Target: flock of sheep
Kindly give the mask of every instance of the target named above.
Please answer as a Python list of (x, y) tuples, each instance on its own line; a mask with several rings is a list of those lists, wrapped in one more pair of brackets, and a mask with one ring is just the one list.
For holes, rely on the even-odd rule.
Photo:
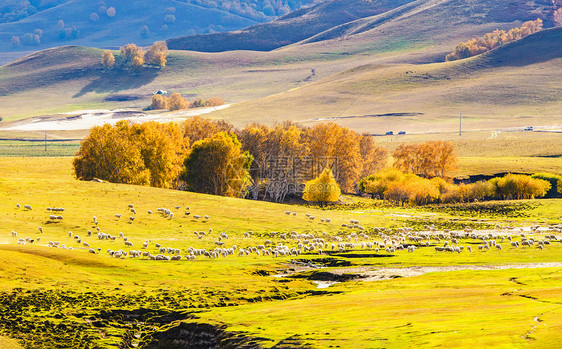
[[(201, 231), (195, 231), (194, 235), (208, 245), (212, 243), (215, 247), (210, 249), (190, 247), (182, 249), (175, 247), (164, 247), (160, 244), (149, 240), (143, 241), (137, 250), (131, 239), (122, 232), (114, 235), (101, 231), (99, 220), (94, 215), (93, 224), (98, 241), (106, 240), (117, 243), (122, 242), (121, 248), (106, 249), (107, 256), (114, 258), (143, 258), (151, 260), (183, 260), (194, 261), (200, 257), (216, 258), (234, 255), (243, 256), (297, 256), (303, 253), (327, 254), (332, 253), (342, 253), (354, 250), (372, 250), (377, 253), (386, 253), (391, 255), (401, 250), (412, 253), (422, 247), (433, 247), (438, 252), (471, 252), (475, 245), (481, 253), (491, 249), (502, 250), (502, 244), (512, 248), (526, 247), (542, 249), (554, 242), (562, 241), (554, 234), (562, 232), (562, 225), (545, 227), (533, 226), (528, 229), (496, 226), (494, 231), (475, 231), (468, 226), (462, 231), (437, 230), (435, 226), (425, 226), (424, 230), (416, 232), (411, 228), (388, 229), (384, 227), (365, 228), (358, 220), (350, 219), (348, 223), (341, 223), (342, 230), (333, 236), (323, 231), (314, 233), (282, 232), (273, 232), (266, 234), (262, 243), (252, 244), (257, 238), (249, 239), (254, 235), (252, 231), (248, 231), (243, 234), (245, 242), (243, 247), (228, 243), (229, 237), (226, 232), (214, 233), (212, 228)], [(83, 238), (69, 230), (68, 235), (74, 246), (67, 246), (57, 241), (49, 241), (45, 246), (70, 250), (77, 249), (84, 249), (93, 254), (101, 253), (101, 247), (95, 247), (92, 230), (87, 230)], [(174, 212), (166, 207), (156, 209), (164, 219), (174, 219)], [(22, 245), (40, 242), (40, 237), (34, 238), (18, 238), (17, 243)], [(127, 208), (131, 215), (128, 220), (134, 221), (137, 212), (133, 204), (129, 204)], [(191, 215), (194, 220), (204, 218), (204, 222), (209, 222), (210, 216)], [(319, 218), (320, 224), (331, 224), (331, 218)], [(46, 208), (51, 212), (64, 212), (65, 208)], [(62, 216), (49, 215), (49, 221), (61, 220)], [(306, 220), (314, 221), (316, 217), (305, 213)], [(185, 207), (184, 217), (190, 215), (190, 207)], [(297, 212), (285, 211), (286, 215), (297, 216)], [(24, 210), (32, 210), (31, 205), (23, 205)], [(119, 220), (123, 215), (115, 213), (115, 219)], [(11, 237), (17, 238), (17, 232), (11, 231)], [(38, 227), (39, 233), (43, 233), (43, 227)], [(148, 215), (154, 214), (152, 210), (147, 210)], [(174, 206), (176, 210), (180, 210), (182, 206)], [(19, 203), (15, 207), (22, 209)]]

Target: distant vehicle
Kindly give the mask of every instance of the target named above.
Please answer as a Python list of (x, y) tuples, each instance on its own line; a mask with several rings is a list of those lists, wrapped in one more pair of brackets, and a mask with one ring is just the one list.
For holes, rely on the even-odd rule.
[(399, 131), (398, 134), (400, 135), (404, 135), (407, 133), (404, 131)]
[(160, 90), (154, 93), (155, 94), (163, 95), (168, 93), (168, 92), (164, 90)]
[(393, 131), (389, 131), (384, 134), (386, 135), (394, 135), (394, 132)]
[(524, 130), (527, 131), (533, 131), (533, 127), (531, 126), (527, 126), (529, 127), (525, 127)]

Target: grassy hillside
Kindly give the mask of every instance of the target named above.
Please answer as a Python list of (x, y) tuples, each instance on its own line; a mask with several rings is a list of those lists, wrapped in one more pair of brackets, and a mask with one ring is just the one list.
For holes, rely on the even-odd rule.
[[(399, 37), (420, 41), (432, 40), (442, 42), (444, 38), (463, 34), (467, 37), (494, 27), (510, 27), (519, 22), (541, 18), (551, 25), (552, 4), (549, 0), (521, 1), (502, 0), (493, 2), (486, 0), (475, 0), (464, 2), (449, 0), (354, 1), (330, 0), (313, 7), (293, 12), (269, 23), (261, 24), (230, 33), (216, 33), (211, 35), (182, 37), (168, 40), (170, 48), (211, 52), (231, 50), (270, 50), (298, 42), (309, 43), (331, 40), (348, 39), (352, 36), (366, 33), (374, 41), (393, 40)], [(368, 40), (358, 38), (364, 45), (373, 47)]]
[(464, 114), (463, 123), (465, 130), (505, 130), (510, 127), (522, 127), (532, 125), (555, 126), (562, 103), (560, 82), (562, 78), (560, 70), (556, 68), (562, 60), (559, 42), (562, 36), (562, 28), (554, 28), (499, 48), (484, 55), (462, 61), (419, 65), (373, 64), (359, 67), (284, 93), (236, 105), (221, 113), (226, 117), (240, 124), (263, 120), (262, 115), (267, 112), (269, 120), (296, 120), (309, 124), (320, 122), (335, 121), (346, 126), (370, 133), (383, 133), (389, 130), (404, 130), (409, 133), (446, 131), (451, 133), (458, 129), (460, 111)]
[(412, 0), (379, 0), (372, 2), (366, 2), (362, 0), (343, 1), (339, 0), (329, 0), (313, 7), (295, 11), (281, 17), (270, 23), (256, 25), (236, 32), (226, 33), (218, 33), (201, 36), (178, 37), (167, 41), (170, 48), (175, 49), (209, 52), (219, 52), (233, 50), (247, 50), (268, 51), (300, 41), (338, 25), (352, 21), (357, 19), (382, 13), (404, 4)]
[[(473, 247), (473, 253), (436, 253), (434, 246), (440, 243), (433, 239), (430, 247), (419, 247), (415, 252), (397, 251), (394, 255), (358, 248), (348, 252), (319, 255), (317, 251), (289, 257), (229, 255), (217, 258), (199, 257), (194, 261), (154, 261), (143, 258), (110, 258), (105, 250), (127, 249), (121, 237), (114, 241), (87, 236), (87, 229), (117, 235), (121, 232), (139, 249), (157, 253), (156, 243), (181, 249), (184, 256), (187, 247), (213, 249), (219, 232), (228, 232), (224, 247), (245, 247), (270, 242), (294, 245), (297, 240), (284, 240), (272, 232), (310, 233), (321, 238), (349, 235), (340, 224), (356, 218), (366, 227), (421, 227), (434, 223), (438, 228), (493, 227), (497, 223), (518, 227), (561, 222), (561, 200), (539, 200), (418, 208), (392, 208), (361, 198), (345, 198), (351, 205), (328, 209), (257, 202), (153, 188), (105, 183), (79, 182), (72, 177), (70, 158), (0, 158), (0, 288), (0, 344), (19, 346), (2, 336), (16, 338), (22, 347), (92, 347), (109, 348), (119, 346), (160, 347), (176, 346), (187, 338), (209, 348), (214, 340), (236, 347), (384, 347), (397, 348), (412, 344), (446, 346), (455, 341), (461, 349), (477, 345), (536, 347), (554, 347), (560, 340), (560, 264), (538, 265), (559, 261), (562, 244), (554, 241), (543, 249), (507, 247), (478, 252), (482, 240), (462, 239), (462, 244)], [(211, 216), (206, 222), (177, 214), (172, 220), (146, 210), (164, 206), (181, 213), (174, 205), (189, 206), (192, 213)], [(311, 281), (320, 271), (329, 276), (347, 274), (340, 283), (321, 290)], [(49, 221), (47, 207), (65, 207), (63, 221)], [(71, 231), (102, 252), (94, 254), (67, 234)], [(330, 225), (307, 219), (304, 213), (333, 219)], [(320, 270), (290, 263), (293, 261), (328, 265)], [(74, 250), (46, 247), (47, 241), (56, 241)], [(29, 236), (36, 242), (16, 246), (17, 238)], [(431, 272), (397, 277), (406, 271), (423, 271), (429, 265)], [(128, 221), (130, 203), (137, 209), (134, 222)], [(199, 240), (192, 231), (208, 231), (208, 236)], [(34, 210), (18, 209), (14, 203), (29, 204)], [(271, 277), (283, 273), (297, 273), (297, 277)], [(350, 327), (363, 329), (350, 338)], [(387, 277), (357, 278), (370, 273)], [(285, 210), (297, 212), (297, 216), (284, 215)], [(141, 249), (143, 241), (149, 240), (149, 248)], [(535, 239), (543, 239), (544, 234), (532, 234)], [(10, 237), (11, 230), (18, 231), (18, 237)], [(251, 237), (243, 236), (249, 229), (254, 232)], [(378, 241), (378, 234), (366, 231)], [(117, 219), (114, 213), (122, 213), (124, 217)], [(92, 223), (95, 215), (100, 224)]]
[[(0, 33), (1, 51), (39, 49), (64, 45), (78, 45), (100, 47), (117, 47), (132, 42), (145, 45), (153, 42), (188, 33), (199, 34), (215, 31), (227, 31), (239, 29), (259, 22), (219, 9), (170, 0), (153, 1), (147, 0), (138, 0), (130, 2), (114, 1), (104, 1), (106, 11), (101, 11), (99, 1), (71, 0), (62, 2), (57, 6), (51, 7), (15, 22), (0, 23)], [(19, 36), (20, 46), (12, 47), (11, 42), (13, 36)], [(35, 34), (36, 30), (42, 31), (38, 41), (27, 34)], [(108, 15), (107, 10), (110, 6), (116, 10), (114, 15)], [(142, 29), (146, 26), (148, 31)]]

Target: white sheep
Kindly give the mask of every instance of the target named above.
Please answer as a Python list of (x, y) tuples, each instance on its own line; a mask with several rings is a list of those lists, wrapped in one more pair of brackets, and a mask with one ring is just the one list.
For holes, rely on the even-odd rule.
[(115, 217), (118, 219), (120, 219), (122, 215), (120, 214), (115, 214)]

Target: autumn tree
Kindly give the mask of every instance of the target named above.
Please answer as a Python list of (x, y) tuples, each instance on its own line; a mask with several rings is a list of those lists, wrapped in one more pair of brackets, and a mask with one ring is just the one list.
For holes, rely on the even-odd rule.
[(456, 169), (457, 161), (454, 145), (448, 141), (430, 141), (425, 143), (415, 144), (403, 144), (399, 146), (393, 151), (392, 155), (394, 159), (394, 167), (404, 172), (416, 174), (426, 178), (439, 177), (452, 177), (452, 172)]
[(165, 41), (158, 41), (151, 46), (146, 53), (146, 62), (149, 64), (157, 65), (161, 67), (165, 67), (167, 60), (168, 53), (168, 49), (167, 45)]
[(115, 17), (116, 13), (116, 9), (114, 7), (111, 7), (107, 8), (107, 13), (106, 11), (107, 16), (111, 18)]
[(150, 180), (149, 185), (156, 187), (167, 188), (172, 187), (183, 168), (183, 162), (188, 151), (189, 143), (183, 136), (180, 125), (176, 123), (160, 123), (152, 121), (140, 124), (136, 124), (131, 127), (131, 132), (134, 141), (140, 151), (145, 167), (150, 172)]
[(98, 178), (116, 183), (141, 184), (148, 184), (150, 175), (144, 164), (142, 157), (140, 148), (135, 143), (130, 134), (130, 126), (128, 121), (120, 121), (114, 126), (107, 124), (92, 128), (89, 135), (81, 142), (80, 148), (73, 161), (73, 165), (76, 177), (82, 180), (91, 180), (94, 178)]
[(251, 155), (242, 152), (240, 143), (235, 135), (224, 132), (220, 132), (209, 138), (195, 142), (192, 147), (191, 152), (184, 163), (185, 169), (181, 177), (187, 184), (190, 190), (197, 192), (218, 195), (237, 197), (245, 197), (245, 188), (248, 182), (248, 169), (251, 164), (252, 159)]
[(19, 36), (14, 36), (16, 35), (12, 36), (11, 43), (13, 47), (18, 47), (22, 44), (21, 43)]
[(142, 48), (134, 44), (128, 44), (120, 48), (120, 55), (124, 63), (131, 66), (136, 67), (141, 67), (144, 63), (144, 53)]
[(102, 60), (101, 62), (104, 68), (109, 69), (113, 67), (115, 63), (115, 58), (113, 54), (110, 50), (104, 50), (104, 51), (102, 54)]
[(150, 108), (151, 110), (155, 110), (168, 109), (168, 101), (167, 97), (160, 94), (154, 94), (152, 98)]
[(224, 100), (218, 97), (210, 97), (207, 101), (207, 106), (212, 107), (220, 106), (225, 104)]
[(318, 202), (322, 208), (326, 203), (338, 201), (341, 193), (338, 183), (337, 183), (331, 170), (327, 168), (321, 172), (319, 176), (314, 179), (307, 181), (304, 189), (302, 198), (307, 201), (312, 202)]
[(307, 156), (307, 145), (303, 142), (304, 130), (291, 122), (276, 125), (272, 128), (258, 124), (249, 125), (238, 133), (244, 149), (252, 154), (254, 158), (251, 170), (252, 185), (249, 190), (252, 198), (257, 199), (261, 193), (263, 198), (277, 202), (283, 201), (290, 192), (296, 193), (300, 183), (310, 179), (308, 167), (302, 174), (303, 167), (298, 165), (302, 159)]
[(387, 164), (388, 158), (388, 152), (385, 148), (377, 147), (373, 141), (372, 137), (366, 134), (362, 134), (359, 139), (360, 155), (363, 161), (363, 165), (361, 173), (359, 178), (362, 178), (368, 175), (373, 174), (385, 168)]
[(223, 132), (231, 133), (233, 130), (233, 126), (223, 120), (215, 121), (208, 119), (203, 118), (199, 116), (194, 116), (194, 117), (185, 121), (182, 125), (183, 134), (185, 138), (189, 141), (191, 145), (196, 142), (204, 139), (213, 137), (216, 133)]
[(404, 173), (399, 170), (393, 168), (389, 168), (374, 174), (372, 174), (360, 180), (359, 184), (359, 188), (362, 192), (370, 194), (374, 197), (383, 198), (386, 192), (391, 184), (396, 182), (401, 183), (404, 181)]
[(554, 11), (553, 16), (554, 23), (558, 26), (562, 26), (562, 7)]
[(172, 111), (184, 109), (188, 108), (189, 104), (189, 103), (186, 98), (184, 98), (181, 94), (177, 93), (173, 93), (168, 99), (168, 109)]
[(540, 18), (533, 21), (528, 21), (522, 24), (522, 26), (518, 28), (514, 28), (507, 32), (498, 29), (493, 32), (485, 34), (483, 37), (475, 38), (463, 43), (459, 43), (455, 48), (454, 51), (446, 56), (446, 61), (452, 61), (467, 58), (486, 52), (502, 45), (522, 38), (529, 35), (542, 30), (543, 22)]
[(320, 124), (308, 130), (307, 134), (307, 138), (309, 149), (309, 156), (315, 161), (320, 161), (323, 157), (335, 162), (328, 166), (336, 171), (335, 177), (343, 192), (351, 192), (355, 191), (355, 187), (360, 178), (360, 176), (363, 166), (360, 149), (360, 137), (356, 132), (333, 123)]

